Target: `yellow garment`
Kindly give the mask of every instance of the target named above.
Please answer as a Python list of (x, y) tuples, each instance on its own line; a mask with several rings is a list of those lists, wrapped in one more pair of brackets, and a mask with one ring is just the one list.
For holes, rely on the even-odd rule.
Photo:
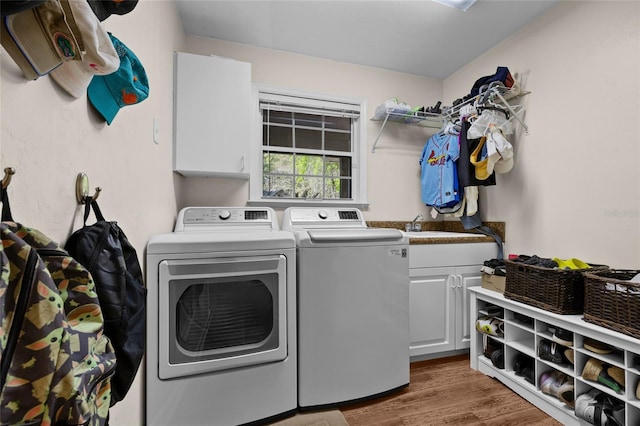
[(486, 180), (490, 175), (487, 169), (488, 157), (483, 160), (478, 160), (478, 157), (486, 141), (486, 137), (482, 137), (478, 145), (470, 155), (470, 162), (474, 165), (475, 169), (475, 177), (480, 180)]
[(574, 270), (591, 268), (588, 264), (579, 259), (575, 258), (564, 260), (556, 258), (551, 259), (558, 264), (558, 269), (567, 269)]

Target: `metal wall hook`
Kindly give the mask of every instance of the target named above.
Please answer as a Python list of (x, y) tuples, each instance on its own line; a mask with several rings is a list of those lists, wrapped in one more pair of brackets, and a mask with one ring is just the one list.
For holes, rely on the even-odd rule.
[[(77, 175), (76, 184), (76, 197), (78, 204), (85, 204), (87, 196), (89, 198), (89, 182), (88, 177), (83, 171)], [(101, 191), (101, 187), (96, 187), (94, 195), (92, 197), (93, 201), (97, 199)]]
[(3, 189), (6, 189), (9, 185), (11, 181), (13, 175), (16, 173), (15, 168), (11, 167), (6, 167), (4, 170), (4, 176), (1, 184)]

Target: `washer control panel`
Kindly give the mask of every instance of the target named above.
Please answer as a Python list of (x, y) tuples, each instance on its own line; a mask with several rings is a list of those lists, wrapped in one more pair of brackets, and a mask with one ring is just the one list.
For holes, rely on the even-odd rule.
[(366, 228), (367, 226), (361, 211), (355, 208), (329, 208), (301, 207), (299, 208), (290, 208), (286, 209), (283, 215), (283, 229), (298, 227), (344, 227), (342, 226)]

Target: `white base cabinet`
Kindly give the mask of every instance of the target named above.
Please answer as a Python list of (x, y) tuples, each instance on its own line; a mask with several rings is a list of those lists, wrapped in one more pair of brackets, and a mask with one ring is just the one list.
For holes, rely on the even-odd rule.
[(214, 56), (205, 56), (186, 53), (175, 53), (175, 70), (174, 113), (175, 117), (174, 152), (174, 170), (185, 176), (220, 177), (249, 179), (249, 152), (251, 132), (251, 64), (230, 59)]
[[(575, 398), (595, 388), (621, 401), (625, 407), (625, 426), (640, 426), (640, 401), (636, 396), (636, 390), (640, 384), (640, 371), (637, 367), (640, 354), (640, 340), (584, 321), (581, 315), (559, 315), (505, 298), (502, 294), (481, 288), (475, 287), (470, 290), (471, 327), (472, 327), (470, 356), (471, 368), (497, 379), (517, 393), (565, 425), (589, 425), (586, 421), (576, 417), (574, 409), (563, 403), (558, 399), (541, 391), (540, 377), (543, 373), (554, 370), (565, 373), (574, 384)], [(483, 334), (475, 330), (475, 320), (485, 314), (492, 305), (502, 308), (502, 318), (504, 322), (504, 337), (490, 337), (504, 346), (504, 369), (496, 368), (491, 361), (483, 355)], [(557, 327), (572, 331), (574, 344), (566, 348), (574, 351), (574, 363), (557, 364), (538, 357), (538, 347), (543, 339), (552, 340), (552, 330)], [(584, 366), (591, 357), (624, 370), (626, 386), (622, 392), (618, 393), (608, 387), (582, 377)], [(521, 354), (526, 355), (533, 360), (535, 383), (530, 383), (514, 372), (514, 359)], [(585, 339), (593, 339), (610, 345), (618, 350), (610, 354), (597, 354), (583, 347)], [(531, 321), (522, 321), (523, 316), (527, 317)]]
[(466, 244), (445, 244), (409, 245), (410, 275), (410, 357), (416, 357), (469, 348), (470, 332), (468, 288), (481, 285), (481, 274), (480, 269), (484, 261), (496, 256), (497, 246), (493, 243), (470, 243)]

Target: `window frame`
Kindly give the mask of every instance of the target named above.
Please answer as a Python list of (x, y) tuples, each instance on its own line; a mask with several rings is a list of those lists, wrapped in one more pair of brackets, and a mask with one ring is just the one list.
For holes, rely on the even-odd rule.
[[(364, 208), (368, 207), (367, 190), (367, 121), (365, 117), (367, 106), (365, 99), (348, 98), (344, 97), (283, 88), (257, 84), (253, 84), (252, 89), (252, 111), (251, 123), (250, 160), (249, 205), (262, 205), (277, 208), (283, 208), (291, 206), (346, 206)], [(310, 108), (321, 110), (328, 105), (335, 104), (346, 104), (358, 111), (358, 116), (353, 119), (352, 187), (352, 199), (321, 199), (287, 198), (283, 199), (263, 197), (263, 171), (262, 167), (263, 153), (263, 124), (260, 106), (260, 100), (284, 99), (289, 104), (296, 104)]]

